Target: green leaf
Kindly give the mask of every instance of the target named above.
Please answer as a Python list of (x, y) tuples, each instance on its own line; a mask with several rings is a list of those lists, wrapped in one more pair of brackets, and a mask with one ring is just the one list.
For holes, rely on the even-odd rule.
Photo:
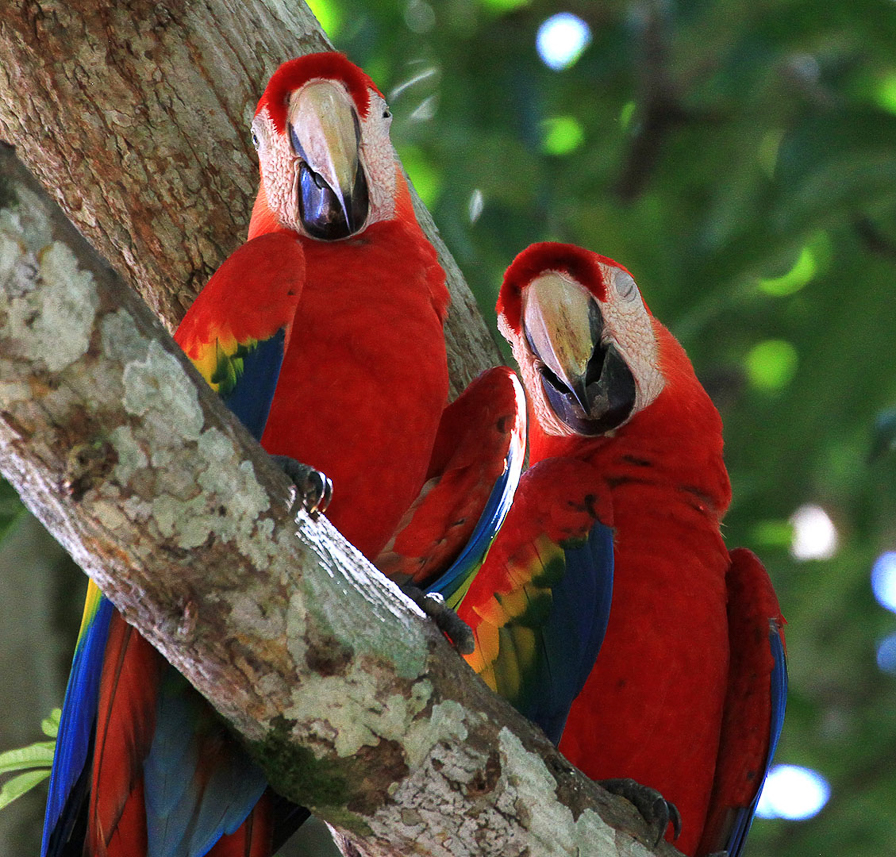
[(0, 774), (31, 768), (51, 768), (55, 749), (55, 742), (38, 742), (28, 746), (7, 751), (0, 753)]
[(38, 785), (44, 780), (48, 778), (50, 774), (50, 770), (36, 770), (21, 774), (11, 779), (5, 783), (0, 791), (0, 810)]
[(793, 540), (793, 526), (788, 520), (767, 520), (759, 522), (752, 528), (752, 543), (758, 551), (759, 547), (771, 548), (789, 548)]
[(41, 728), (44, 734), (51, 738), (57, 738), (61, 716), (61, 708), (53, 708), (48, 717), (41, 721)]

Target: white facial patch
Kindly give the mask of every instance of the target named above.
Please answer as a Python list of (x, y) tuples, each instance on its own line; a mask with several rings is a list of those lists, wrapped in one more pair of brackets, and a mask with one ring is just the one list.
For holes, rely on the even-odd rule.
[(254, 119), (252, 125), (253, 139), (258, 153), (261, 177), (268, 205), (282, 227), (291, 229), (302, 234), (306, 234), (300, 222), (297, 200), (297, 191), (299, 160), (295, 155), (290, 144), (287, 133), (278, 133), (266, 105)]
[(647, 407), (658, 397), (665, 385), (665, 380), (659, 368), (659, 349), (652, 323), (633, 278), (621, 269), (600, 263), (607, 289), (607, 301), (600, 304), (604, 325), (602, 342), (613, 342), (632, 373), (636, 386), (636, 397), (632, 415)]
[[(303, 235), (309, 235), (301, 222), (298, 201), (299, 169), (301, 162), (290, 141), (288, 128), (278, 132), (265, 105), (252, 122), (253, 141), (258, 151), (261, 177), (269, 206), (280, 224)], [(365, 225), (394, 218), (395, 208), (395, 187), (398, 162), (389, 134), (391, 114), (383, 98), (371, 90), (369, 109), (366, 117), (360, 120), (359, 160), (367, 178), (369, 210)], [(304, 85), (318, 83), (321, 79), (315, 79)]]
[(377, 93), (370, 91), (370, 102), (367, 116), (361, 122), (361, 161), (367, 173), (370, 208), (369, 223), (392, 219), (395, 211), (395, 190), (396, 172), (398, 168), (397, 157), (390, 138), (392, 115), (384, 99)]

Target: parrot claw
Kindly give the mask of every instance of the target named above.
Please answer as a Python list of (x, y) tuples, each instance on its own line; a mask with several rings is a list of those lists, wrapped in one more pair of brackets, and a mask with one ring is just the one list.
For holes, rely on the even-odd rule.
[(443, 597), (438, 593), (425, 593), (415, 585), (407, 584), (401, 587), (402, 591), (429, 617), (434, 621), (436, 625), (450, 640), (460, 654), (470, 654), (474, 651), (475, 643), (472, 631), (468, 624), (461, 619), (454, 610), (447, 606)]
[(681, 817), (675, 805), (665, 799), (658, 791), (627, 778), (616, 778), (597, 781), (601, 786), (611, 793), (622, 797), (632, 803), (647, 823), (654, 838), (650, 846), (655, 848), (663, 838), (670, 821), (673, 827), (674, 839), (679, 838), (681, 831)]
[(331, 501), (333, 490), (332, 481), (323, 473), (290, 457), (281, 455), (271, 456), (294, 484), (297, 490), (297, 498), (302, 508), (312, 520), (317, 520), (320, 514), (324, 514)]

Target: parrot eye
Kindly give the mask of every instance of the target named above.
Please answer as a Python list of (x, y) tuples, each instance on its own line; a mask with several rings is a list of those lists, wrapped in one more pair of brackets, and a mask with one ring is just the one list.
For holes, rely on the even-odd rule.
[(384, 119), (390, 119), (392, 115), (388, 108), (386, 109), (385, 109), (382, 115), (383, 120)]
[(251, 138), (253, 146), (257, 149), (259, 148), (259, 139), (257, 134), (253, 129), (251, 133)]
[(614, 280), (614, 284), (618, 294), (626, 301), (632, 301), (636, 299), (639, 293), (638, 288), (633, 278), (628, 274), (619, 270), (615, 275)]

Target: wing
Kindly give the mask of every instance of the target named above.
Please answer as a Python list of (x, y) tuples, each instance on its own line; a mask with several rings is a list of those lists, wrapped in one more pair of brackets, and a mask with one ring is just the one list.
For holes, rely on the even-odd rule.
[[(88, 853), (119, 857), (146, 854), (161, 857), (201, 857), (218, 841), (216, 854), (250, 853), (239, 849), (228, 850), (228, 834), (245, 838), (246, 830), (239, 830), (265, 790), (266, 782), (260, 770), (251, 762), (208, 704), (188, 683), (140, 634), (115, 613), (111, 619), (100, 687), (92, 781), (87, 821)], [(265, 841), (270, 840), (270, 821), (265, 828), (248, 832)]]
[(783, 724), (787, 689), (783, 617), (767, 573), (755, 555), (743, 548), (730, 552), (731, 564), (727, 575), (729, 636), (731, 649), (728, 684), (716, 772), (706, 825), (698, 853), (726, 850), (731, 857), (740, 855), (752, 822), (762, 785), (770, 766)]
[(472, 628), (477, 648), (466, 660), (493, 689), (541, 727), (555, 744), (559, 742), (571, 705), (591, 671), (606, 630), (612, 593), (613, 549), (610, 509), (597, 509), (594, 486), (599, 484), (589, 465), (566, 459), (549, 459), (534, 466), (522, 478), (516, 500), (482, 568), (469, 585), (457, 612)]
[(523, 390), (514, 373), (504, 366), (482, 372), (443, 413), (433, 451), (426, 482), (417, 500), (405, 515), (395, 535), (374, 563), (385, 574), (400, 584), (411, 582), (426, 589), (437, 578), (440, 592), (456, 604), (474, 572), (478, 569), (509, 510), (525, 458), (525, 400)]
[[(206, 854), (215, 843), (219, 854), (235, 851), (226, 838), (236, 833), (260, 799), (267, 785), (264, 775), (227, 731), (221, 719), (178, 671), (167, 665), (161, 681), (156, 709), (156, 726), (150, 750), (143, 767), (147, 826), (148, 853), (162, 857), (174, 857), (184, 854), (196, 857)], [(270, 847), (270, 820), (265, 818), (266, 831), (254, 831)], [(269, 815), (260, 807), (256, 813)]]
[(89, 585), (79, 634), (65, 696), (54, 756), (46, 807), (41, 856), (65, 854), (71, 843), (82, 841), (84, 812), (89, 794), (89, 775), (97, 713), (101, 670), (110, 621), (115, 609), (91, 580)]
[(261, 438), (267, 419), (305, 278), (304, 254), (298, 238), (280, 232), (260, 236), (244, 244), (224, 262), (191, 306), (175, 334), (175, 339), (205, 379), (219, 394), (257, 440)]

